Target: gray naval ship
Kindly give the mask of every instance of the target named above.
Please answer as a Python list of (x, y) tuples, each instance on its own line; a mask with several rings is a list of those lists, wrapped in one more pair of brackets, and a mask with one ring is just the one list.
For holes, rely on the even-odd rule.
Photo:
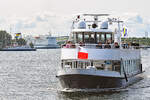
[[(108, 18), (109, 14), (84, 14), (76, 17), (78, 18), (74, 20), (72, 25), (72, 29), (70, 37), (70, 41), (69, 41), (64, 45), (62, 45), (61, 50), (61, 66), (58, 72), (56, 77), (58, 78), (62, 87), (61, 91), (66, 92), (82, 91), (83, 90), (104, 90), (117, 89), (124, 88), (138, 80), (142, 78), (142, 74), (141, 73), (143, 72), (142, 68), (140, 51), (139, 47), (134, 46), (129, 44), (122, 43), (121, 40), (121, 27), (120, 27), (123, 22), (118, 19), (114, 18)], [(117, 24), (117, 31), (113, 31), (109, 28), (111, 24), (112, 25), (116, 26)], [(99, 18), (103, 19), (105, 20), (99, 20)]]

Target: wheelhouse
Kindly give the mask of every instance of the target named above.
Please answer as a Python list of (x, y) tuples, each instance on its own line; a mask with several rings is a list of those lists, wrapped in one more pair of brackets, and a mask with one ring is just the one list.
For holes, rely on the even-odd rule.
[(111, 41), (111, 43), (114, 43), (114, 33), (112, 32), (102, 32), (98, 31), (100, 32), (75, 32), (71, 33), (73, 34), (73, 37), (72, 38), (74, 43), (80, 43), (81, 42), (87, 44), (98, 44), (100, 42), (103, 44), (105, 44), (107, 40)]

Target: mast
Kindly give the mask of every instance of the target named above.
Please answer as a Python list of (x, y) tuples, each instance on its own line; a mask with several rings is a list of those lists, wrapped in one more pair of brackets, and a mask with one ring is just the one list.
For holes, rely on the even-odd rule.
[(118, 30), (119, 40), (120, 50), (122, 48), (121, 43), (121, 34), (120, 27), (120, 23), (123, 22), (118, 20)]
[(117, 39), (118, 44), (119, 42), (120, 48), (122, 48), (121, 43), (121, 34), (120, 27), (120, 23), (123, 23), (123, 21), (119, 20), (119, 17), (118, 19), (114, 18), (110, 19), (109, 17), (108, 20), (110, 23), (114, 22), (118, 24)]
[(72, 40), (72, 30), (74, 29), (74, 25), (75, 21), (73, 21), (70, 32), (71, 32), (71, 34), (69, 34), (69, 38), (68, 41), (71, 41)]

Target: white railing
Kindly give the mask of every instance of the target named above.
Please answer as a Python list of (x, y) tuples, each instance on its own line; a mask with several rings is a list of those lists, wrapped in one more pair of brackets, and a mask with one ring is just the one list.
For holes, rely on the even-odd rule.
[[(65, 44), (61, 45), (61, 48), (76, 48), (81, 47), (88, 48), (101, 49), (120, 49), (120, 48), (119, 44), (118, 46), (116, 46), (113, 44), (100, 44), (102, 45), (94, 44)], [(127, 44), (122, 44), (121, 50), (122, 49), (138, 49), (141, 47), (137, 46), (131, 46)]]

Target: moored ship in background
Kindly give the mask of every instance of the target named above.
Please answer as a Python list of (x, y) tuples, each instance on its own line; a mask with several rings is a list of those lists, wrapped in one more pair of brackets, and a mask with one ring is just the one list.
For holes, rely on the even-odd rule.
[[(123, 88), (133, 83), (138, 80), (142, 77), (141, 73), (143, 72), (142, 67), (141, 60), (141, 56), (139, 47), (130, 45), (129, 44), (121, 43), (121, 35), (120, 24), (124, 22), (119, 20), (120, 19), (112, 18), (108, 18), (105, 20), (99, 20), (98, 21), (99, 17), (108, 16), (108, 14), (83, 14), (83, 18), (77, 17), (77, 19), (73, 22), (72, 29), (70, 37), (70, 40), (64, 45), (62, 45), (61, 52), (61, 67), (57, 74), (58, 79), (59, 79), (64, 92), (71, 91), (79, 90), (80, 91), (87, 89), (93, 90), (94, 89), (99, 89), (97, 90), (106, 89), (118, 89)], [(109, 28), (109, 24), (111, 25), (116, 23), (118, 27), (116, 32)], [(87, 20), (86, 17), (93, 17), (94, 19)]]
[(54, 37), (50, 35), (41, 35), (34, 38), (34, 47), (37, 49), (54, 49), (59, 48), (61, 47), (57, 44), (56, 37)]

